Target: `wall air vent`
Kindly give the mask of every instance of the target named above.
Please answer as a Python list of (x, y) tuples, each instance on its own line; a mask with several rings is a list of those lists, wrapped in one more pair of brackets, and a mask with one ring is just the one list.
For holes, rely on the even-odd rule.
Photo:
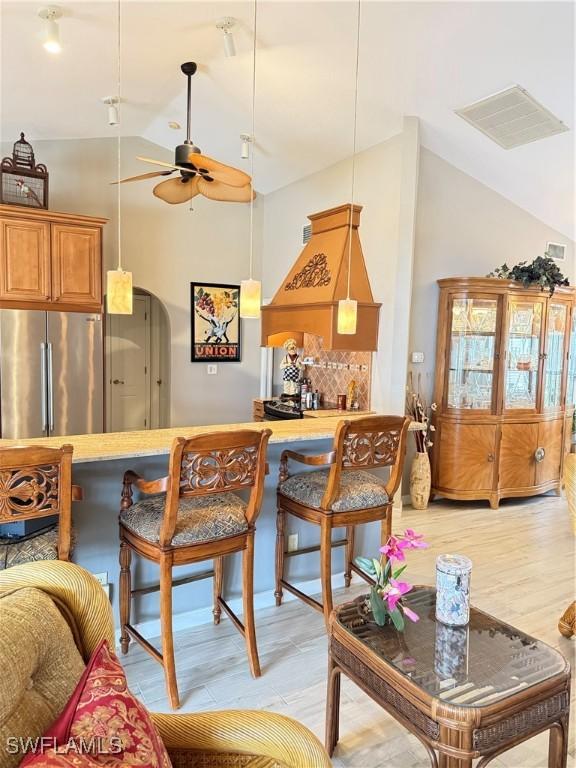
[(525, 89), (516, 85), (465, 107), (455, 110), (456, 114), (486, 135), (504, 149), (511, 149), (544, 138), (569, 130), (566, 125), (532, 97)]
[(310, 241), (312, 234), (312, 228), (311, 224), (310, 224), (303, 226), (303, 232), (302, 241), (304, 245), (308, 243)]

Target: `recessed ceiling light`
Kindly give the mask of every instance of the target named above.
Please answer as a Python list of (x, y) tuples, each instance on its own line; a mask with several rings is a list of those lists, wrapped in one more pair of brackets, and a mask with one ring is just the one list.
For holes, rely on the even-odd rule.
[(170, 121), (169, 120), (168, 125), (171, 129), (177, 130), (181, 129), (181, 125), (179, 122), (175, 121)]
[(534, 98), (522, 87), (516, 85), (455, 111), (461, 117), (505, 149), (510, 149), (569, 130), (567, 126)]
[(61, 52), (62, 48), (60, 42), (60, 36), (57, 21), (63, 15), (61, 7), (55, 6), (48, 6), (38, 10), (38, 15), (44, 22), (43, 46), (45, 50), (52, 54), (57, 54)]

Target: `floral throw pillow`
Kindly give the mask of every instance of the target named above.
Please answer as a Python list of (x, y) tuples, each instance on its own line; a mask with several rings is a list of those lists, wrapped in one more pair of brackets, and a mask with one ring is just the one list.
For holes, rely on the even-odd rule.
[(132, 766), (151, 768), (171, 768), (171, 763), (161, 739), (145, 707), (135, 699), (128, 689), (126, 679), (120, 662), (104, 640), (95, 650), (75, 690), (61, 715), (44, 736), (36, 740), (29, 740), (29, 752), (20, 765), (32, 768), (60, 768), (66, 766), (74, 766), (78, 768), (122, 768)]

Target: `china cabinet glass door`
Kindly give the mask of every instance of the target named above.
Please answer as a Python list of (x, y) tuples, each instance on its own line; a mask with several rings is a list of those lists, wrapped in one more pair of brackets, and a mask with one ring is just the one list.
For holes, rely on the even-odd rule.
[(504, 408), (508, 410), (536, 410), (538, 401), (539, 367), (541, 351), (544, 302), (539, 300), (511, 298), (509, 302), (507, 344), (504, 386)]
[(576, 404), (576, 309), (573, 309), (572, 313), (571, 328), (570, 343), (568, 363), (567, 387), (566, 406), (568, 407)]
[(495, 365), (496, 356), (499, 298), (477, 297), (454, 297), (452, 301), (449, 320), (450, 328), (446, 400), (447, 408), (491, 411), (494, 399)]
[(544, 409), (559, 409), (562, 403), (562, 385), (564, 366), (564, 356), (568, 309), (565, 303), (549, 301), (548, 311), (544, 374), (544, 396), (543, 405)]

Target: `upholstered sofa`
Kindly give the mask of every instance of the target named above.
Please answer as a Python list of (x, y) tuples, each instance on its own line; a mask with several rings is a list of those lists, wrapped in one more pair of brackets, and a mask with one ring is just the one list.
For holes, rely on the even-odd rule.
[[(105, 637), (114, 648), (114, 631), (111, 607), (101, 587), (91, 574), (71, 563), (55, 561), (31, 563), (0, 571), (0, 768), (10, 768), (19, 764), (21, 756), (11, 754), (9, 744), (17, 737), (37, 737), (43, 734), (62, 710), (75, 687), (92, 652)], [(318, 740), (301, 724), (283, 716), (267, 712), (237, 710), (188, 714), (151, 714), (175, 768), (210, 768), (237, 766), (256, 768), (324, 768), (331, 764)]]

